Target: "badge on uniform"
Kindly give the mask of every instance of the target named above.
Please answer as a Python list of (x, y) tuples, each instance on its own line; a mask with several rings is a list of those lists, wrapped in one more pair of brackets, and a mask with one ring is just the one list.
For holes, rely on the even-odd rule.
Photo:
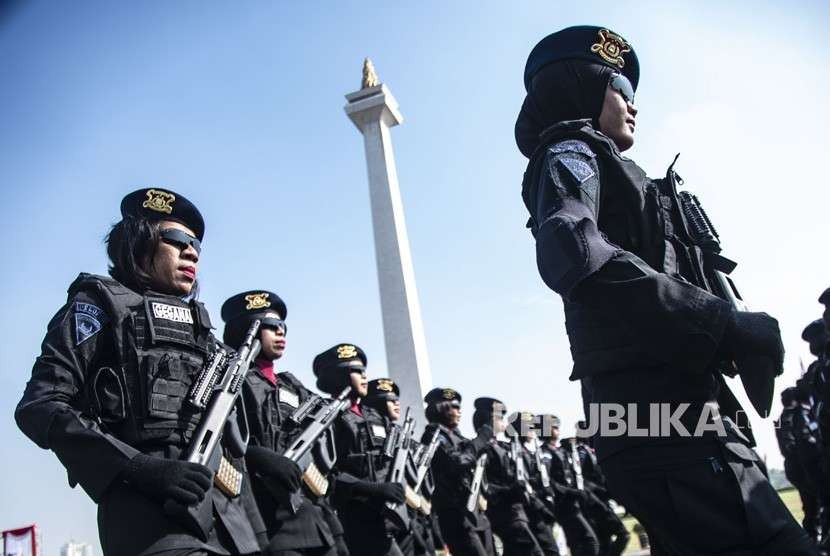
[(296, 409), (299, 405), (299, 399), (298, 395), (284, 388), (279, 388), (278, 393), (278, 401), (286, 404)]
[(386, 438), (386, 429), (384, 426), (378, 425), (374, 425), (373, 423), (372, 428), (372, 432), (373, 436), (380, 438)]
[(81, 344), (85, 341), (99, 332), (108, 318), (105, 312), (100, 308), (93, 304), (81, 302), (75, 302), (74, 311), (76, 339), (76, 346)]

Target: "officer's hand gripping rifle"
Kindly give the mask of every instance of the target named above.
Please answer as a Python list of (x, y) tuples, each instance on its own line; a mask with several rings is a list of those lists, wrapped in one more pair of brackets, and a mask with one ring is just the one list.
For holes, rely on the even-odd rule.
[[(430, 481), (425, 482), (428, 476), (432, 460), (439, 444), (440, 436), (440, 428), (436, 427), (427, 445), (419, 444), (414, 455), (415, 469), (415, 476), (412, 490), (419, 498), (418, 509), (425, 515), (431, 514), (431, 504), (428, 498), (432, 493), (434, 486)], [(425, 490), (426, 497), (421, 494), (422, 485)]]
[[(736, 311), (747, 311), (747, 306), (729, 275), (738, 264), (721, 255), (720, 237), (696, 196), (687, 191), (681, 191), (677, 195), (693, 241), (703, 252), (708, 274), (705, 278), (710, 283), (715, 294), (731, 303)], [(731, 362), (732, 369), (724, 373), (733, 376), (739, 369), (750, 368), (750, 372), (738, 373), (747, 396), (755, 409), (761, 417), (768, 417), (771, 407), (776, 373), (772, 361), (768, 358), (755, 355), (750, 355), (739, 361)]]
[[(303, 480), (312, 493), (318, 496), (323, 496), (327, 491), (329, 484), (325, 474), (319, 470), (314, 460), (315, 451), (321, 455), (325, 453), (329, 454), (329, 461), (325, 462), (328, 467), (332, 467), (336, 456), (332, 442), (326, 449), (314, 450), (317, 446), (330, 439), (329, 430), (337, 418), (350, 404), (349, 396), (352, 390), (350, 386), (343, 389), (337, 397), (327, 402), (316, 396), (309, 398), (292, 414), (291, 419), (297, 423), (309, 422), (303, 431), (282, 455), (296, 463), (303, 473)], [(287, 494), (288, 505), (295, 514), (303, 501), (302, 494), (299, 490)]]
[(414, 419), (410, 416), (411, 408), (407, 407), (402, 427), (393, 426), (390, 436), (394, 436), (394, 449), (392, 456), (392, 462), (387, 477), (387, 482), (400, 484), (404, 487), (406, 503), (402, 504), (391, 502), (385, 502), (386, 515), (397, 525), (405, 531), (409, 528), (409, 516), (406, 506), (409, 505), (416, 509), (419, 505), (418, 495), (408, 486), (406, 476), (406, 467), (408, 460), (412, 434), (414, 426)]
[[(214, 485), (231, 498), (240, 495), (243, 475), (222, 454), (220, 443), (225, 428), (233, 439), (231, 448), (237, 457), (244, 455), (244, 446), (247, 442), (247, 438), (240, 438), (236, 424), (230, 417), (240, 398), (242, 386), (251, 364), (259, 353), (261, 346), (257, 336), (262, 321), (256, 319), (251, 325), (239, 350), (232, 356), (220, 345), (194, 384), (189, 394), (189, 402), (198, 409), (206, 408), (185, 454), (186, 461), (203, 465), (214, 471)], [(197, 506), (185, 507), (169, 500), (164, 505), (164, 512), (180, 521), (204, 540), (208, 537), (213, 522), (211, 495), (207, 495)]]

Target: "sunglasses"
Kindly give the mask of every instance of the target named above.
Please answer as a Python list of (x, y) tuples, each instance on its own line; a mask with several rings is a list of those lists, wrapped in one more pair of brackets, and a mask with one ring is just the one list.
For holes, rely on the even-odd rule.
[(265, 317), (261, 319), (261, 327), (266, 327), (275, 329), (282, 330), (283, 334), (287, 334), (287, 325), (285, 321), (274, 317)]
[(188, 246), (192, 246), (197, 253), (197, 254), (201, 252), (201, 242), (196, 238), (178, 229), (172, 228), (168, 228), (160, 231), (160, 236), (161, 240), (182, 250), (186, 249)]
[(621, 74), (615, 73), (610, 77), (609, 85), (612, 89), (620, 93), (628, 103), (634, 103), (634, 89), (628, 78)]

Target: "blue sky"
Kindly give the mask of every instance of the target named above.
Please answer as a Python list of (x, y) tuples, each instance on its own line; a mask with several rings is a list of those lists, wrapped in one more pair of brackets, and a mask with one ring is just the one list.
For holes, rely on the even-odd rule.
[[(823, 3), (613, 2), (417, 2), (63, 2), (34, 0), (0, 15), (0, 227), (5, 271), (0, 279), (0, 361), (0, 433), (6, 446), (0, 462), (0, 529), (38, 522), (50, 555), (69, 537), (97, 543), (94, 507), (80, 489), (70, 490), (58, 459), (30, 443), (11, 420), (49, 318), (65, 299), (65, 289), (80, 271), (105, 273), (104, 234), (117, 217), (120, 197), (138, 187), (162, 186), (184, 194), (198, 205), (208, 221), (201, 267), (202, 295), (216, 322), (223, 298), (246, 288), (275, 289), (289, 303), (290, 343), (282, 366), (310, 382), (313, 355), (339, 341), (353, 341), (368, 351), (370, 376), (384, 375), (385, 365), (362, 140), (343, 112), (344, 95), (359, 88), (362, 59), (370, 55), (381, 78), (398, 99), (405, 123), (392, 131), (434, 382), (463, 392), (466, 428), (475, 396), (499, 396), (512, 409), (557, 412), (569, 427), (579, 415), (579, 386), (566, 380), (571, 368), (560, 302), (538, 279), (519, 191), (525, 162), (513, 143), (512, 126), (523, 97), (522, 72), (528, 50), (546, 34), (567, 25), (592, 23), (611, 27), (632, 41), (641, 61), (637, 143), (630, 153), (651, 175), (661, 176), (677, 151), (683, 153), (677, 167), (719, 227), (726, 253), (741, 263), (735, 277), (752, 307), (779, 317), (788, 351), (787, 369), (779, 387), (795, 380), (806, 349), (798, 337), (803, 326), (821, 313), (815, 298), (830, 283), (830, 269), (823, 243), (828, 196), (821, 163), (826, 157), (828, 66), (825, 40), (829, 12)], [(762, 423), (760, 451), (780, 466), (770, 423)]]

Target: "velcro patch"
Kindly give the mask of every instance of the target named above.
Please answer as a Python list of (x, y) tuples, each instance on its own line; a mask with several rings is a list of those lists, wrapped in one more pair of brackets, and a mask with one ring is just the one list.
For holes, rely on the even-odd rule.
[(189, 307), (183, 307), (156, 302), (152, 302), (152, 309), (154, 317), (181, 323), (194, 324), (192, 313)]
[(595, 175), (594, 171), (588, 163), (578, 159), (566, 157), (564, 157), (557, 159), (570, 173), (580, 185)]
[(386, 438), (386, 428), (380, 425), (373, 425), (371, 426), (372, 430), (372, 434), (376, 437), (381, 438)]
[(569, 152), (579, 153), (594, 158), (596, 155), (585, 142), (577, 140), (565, 140), (550, 147), (550, 152), (554, 154)]
[(284, 403), (296, 409), (299, 405), (299, 399), (298, 395), (284, 388), (279, 388), (278, 393), (278, 398), (279, 402)]
[(74, 311), (76, 339), (76, 346), (81, 344), (88, 339), (98, 333), (102, 329), (103, 325), (108, 319), (107, 314), (100, 308), (93, 304), (81, 302), (75, 302)]

